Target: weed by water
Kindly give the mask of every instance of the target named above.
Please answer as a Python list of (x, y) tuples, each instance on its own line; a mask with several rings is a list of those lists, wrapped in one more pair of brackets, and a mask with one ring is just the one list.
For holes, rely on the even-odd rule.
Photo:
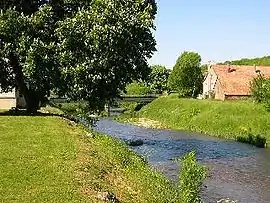
[(179, 176), (180, 199), (180, 203), (196, 203), (200, 202), (199, 194), (200, 190), (201, 187), (206, 177), (207, 173), (207, 171), (206, 167), (199, 165), (196, 159), (196, 153), (197, 152), (193, 151), (186, 155), (181, 158), (180, 167), (181, 168)]
[(263, 136), (259, 135), (247, 134), (249, 135), (245, 135), (237, 136), (236, 140), (239, 142), (250, 144), (251, 144), (260, 148), (262, 148), (266, 147), (266, 138)]

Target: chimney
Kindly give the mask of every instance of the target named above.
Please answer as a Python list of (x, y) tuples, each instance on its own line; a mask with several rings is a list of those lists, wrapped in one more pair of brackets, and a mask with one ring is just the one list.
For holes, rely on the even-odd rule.
[(260, 71), (257, 66), (257, 65), (254, 64), (254, 69), (255, 73), (260, 73)]
[(256, 74), (257, 71), (257, 67), (254, 63), (253, 67), (254, 65), (254, 70)]
[(207, 70), (208, 74), (209, 73), (211, 69), (213, 64), (212, 61), (208, 61)]
[(232, 72), (231, 66), (228, 62), (227, 67), (227, 69), (228, 73)]

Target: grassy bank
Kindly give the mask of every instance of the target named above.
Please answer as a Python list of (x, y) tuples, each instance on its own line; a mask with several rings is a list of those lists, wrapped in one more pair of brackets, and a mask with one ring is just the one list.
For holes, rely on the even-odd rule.
[[(270, 144), (270, 113), (266, 111), (262, 105), (248, 101), (228, 101), (224, 102), (220, 101), (200, 100), (184, 99), (180, 99), (175, 95), (166, 97), (162, 97), (149, 104), (136, 114), (135, 122), (140, 118), (145, 118), (159, 122), (160, 124), (169, 128), (206, 133), (207, 134), (230, 139), (237, 139), (238, 136), (259, 135), (264, 136)], [(126, 120), (133, 120), (126, 116), (119, 119)]]
[(1, 151), (0, 156), (0, 202), (104, 202), (104, 200), (115, 202), (178, 202), (179, 194), (176, 187), (167, 180), (160, 174), (156, 172), (146, 163), (134, 153), (129, 150), (120, 142), (106, 136), (91, 132), (87, 132), (81, 127), (70, 121), (56, 117), (44, 116), (29, 117), (23, 116), (0, 116), (0, 147)]

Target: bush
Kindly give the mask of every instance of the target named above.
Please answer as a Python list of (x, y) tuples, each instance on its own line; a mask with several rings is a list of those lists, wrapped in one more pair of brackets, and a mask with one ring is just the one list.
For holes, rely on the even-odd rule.
[(262, 74), (260, 72), (257, 77), (255, 77), (251, 83), (251, 93), (255, 101), (264, 103), (268, 111), (270, 111), (270, 79), (268, 78), (264, 78)]
[(147, 83), (153, 93), (157, 94), (161, 94), (169, 90), (168, 85), (168, 80), (171, 70), (168, 69), (167, 70), (165, 66), (157, 65), (151, 67), (152, 70), (149, 76), (148, 77)]
[(206, 178), (207, 172), (206, 168), (203, 166), (199, 165), (196, 159), (196, 154), (194, 150), (181, 158), (181, 162), (180, 166), (181, 168), (179, 176), (180, 197), (182, 203), (196, 203), (200, 202), (199, 192), (202, 184)]
[(266, 138), (264, 136), (258, 135), (254, 135), (250, 133), (246, 136), (245, 135), (239, 136), (238, 135), (236, 140), (239, 142), (250, 144), (251, 144), (257, 147), (262, 148), (266, 147)]
[(151, 92), (150, 88), (143, 84), (144, 83), (135, 82), (133, 83), (132, 83), (126, 86), (126, 95), (146, 95), (151, 93)]

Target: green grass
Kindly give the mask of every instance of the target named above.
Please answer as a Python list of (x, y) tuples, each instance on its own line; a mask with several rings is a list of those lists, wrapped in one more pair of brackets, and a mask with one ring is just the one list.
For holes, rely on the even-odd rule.
[(207, 134), (230, 139), (235, 139), (239, 136), (244, 136), (249, 134), (265, 136), (269, 144), (270, 140), (270, 113), (266, 111), (262, 105), (248, 101), (227, 101), (223, 102), (221, 101), (205, 100), (185, 99), (180, 99), (175, 95), (166, 97), (162, 97), (154, 101), (142, 109), (137, 115), (138, 116), (158, 121), (170, 128), (205, 133)]
[(107, 136), (98, 134), (94, 132), (88, 132), (91, 137), (86, 136), (87, 132), (81, 127), (67, 120), (56, 117), (44, 116), (29, 117), (23, 116), (0, 116), (0, 147), (1, 151), (0, 156), (0, 198), (1, 202), (71, 202), (104, 202), (100, 196), (104, 196), (104, 194), (110, 194), (111, 197), (115, 197), (121, 202), (179, 202), (179, 194), (176, 186), (159, 173), (155, 171), (140, 157), (131, 151), (122, 143)]

